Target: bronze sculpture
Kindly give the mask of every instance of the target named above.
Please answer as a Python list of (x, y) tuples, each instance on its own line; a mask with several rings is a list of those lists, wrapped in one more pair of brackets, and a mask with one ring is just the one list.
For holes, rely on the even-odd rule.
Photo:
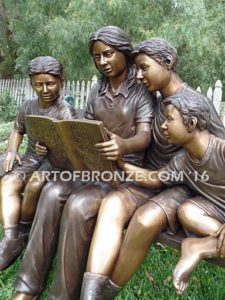
[[(37, 96), (33, 101), (29, 100), (24, 103), (21, 108), (14, 123), (14, 128), (10, 136), (4, 162), (4, 168), (5, 174), (1, 181), (1, 200), (3, 224), (3, 238), (0, 244), (0, 270), (4, 269), (8, 267), (22, 251), (27, 241), (29, 232), (36, 208), (38, 199), (42, 188), (45, 183), (44, 178), (39, 180), (37, 175), (43, 171), (50, 168), (48, 161), (43, 157), (36, 155), (36, 147), (33, 138), (28, 134), (28, 146), (24, 158), (19, 157), (18, 150), (24, 136), (27, 132), (27, 128), (25, 120), (25, 116), (29, 114), (36, 114), (43, 115), (47, 114), (60, 119), (67, 118), (72, 118), (76, 116), (74, 108), (66, 103), (60, 96), (60, 91), (63, 84), (63, 68), (60, 62), (53, 57), (45, 56), (40, 56), (30, 61), (28, 72), (32, 86)], [(21, 193), (24, 191), (24, 196), (22, 201)]]
[[(166, 137), (169, 143), (178, 144), (184, 147), (186, 151), (174, 157), (165, 167), (160, 170), (152, 172), (148, 170), (144, 170), (145, 175), (148, 175), (143, 185), (151, 187), (159, 187), (163, 184), (168, 186), (181, 183), (185, 183), (195, 192), (196, 196), (186, 200), (178, 207), (178, 218), (181, 223), (183, 228), (199, 237), (189, 238), (184, 239), (182, 243), (182, 248), (181, 257), (175, 269), (173, 276), (174, 285), (179, 294), (183, 293), (188, 286), (188, 280), (193, 270), (202, 259), (216, 257), (220, 256), (224, 258), (224, 225), (225, 221), (224, 212), (224, 203), (225, 178), (224, 174), (225, 158), (225, 141), (210, 134), (207, 129), (209, 125), (210, 116), (208, 107), (200, 94), (192, 98), (185, 95), (179, 98), (173, 97), (169, 97), (165, 102), (166, 107), (165, 110), (166, 120), (162, 126)], [(126, 166), (126, 163), (120, 162), (120, 166), (125, 170), (134, 171), (134, 175), (142, 170), (130, 166)]]
[[(60, 235), (57, 271), (56, 279), (48, 299), (79, 299), (81, 285), (91, 239), (99, 206), (105, 194), (109, 192), (112, 188), (107, 184), (96, 182), (83, 183), (79, 181), (66, 183), (59, 181), (48, 183), (43, 190), (39, 202), (28, 246), (23, 259), (21, 269), (17, 278), (16, 285), (17, 293), (13, 299), (19, 299), (28, 300), (42, 292), (57, 245), (60, 226)], [(129, 38), (120, 28), (113, 26), (108, 26), (100, 29), (91, 36), (89, 43), (90, 52), (97, 68), (103, 76), (91, 90), (85, 114), (86, 119), (101, 120), (110, 132), (111, 137), (110, 141), (95, 146), (102, 154), (112, 160), (116, 160), (122, 156), (128, 161), (141, 165), (145, 150), (150, 140), (150, 125), (153, 115), (153, 107), (151, 93), (136, 83), (135, 70), (131, 63), (131, 54), (132, 48)], [(37, 250), (37, 240), (40, 246)], [(63, 209), (62, 220), (60, 224)]]
[[(183, 185), (163, 189), (159, 187), (157, 191), (152, 189), (142, 187), (139, 185), (130, 183), (125, 187), (129, 191), (131, 196), (124, 199), (126, 206), (123, 207), (118, 205), (118, 199), (111, 194), (106, 196), (102, 203), (99, 211), (98, 218), (90, 250), (87, 268), (83, 282), (81, 299), (100, 299), (104, 290), (107, 290), (110, 295), (107, 299), (113, 299), (119, 291), (126, 283), (142, 262), (151, 244), (160, 232), (168, 227), (172, 234), (177, 229), (176, 212), (177, 208), (182, 201), (191, 197), (192, 191)], [(198, 93), (183, 82), (176, 72), (177, 58), (177, 53), (175, 48), (167, 42), (159, 38), (156, 38), (142, 43), (132, 52), (137, 69), (137, 78), (152, 92), (159, 90), (163, 98), (155, 102), (155, 117), (152, 126), (153, 137), (146, 156), (145, 167), (152, 170), (156, 170), (165, 166), (175, 154), (182, 150), (179, 146), (169, 144), (163, 133), (161, 126), (165, 120), (163, 109), (163, 101), (167, 98), (172, 96), (180, 98), (183, 94), (191, 99), (197, 97)], [(209, 128), (210, 132), (220, 137), (224, 138), (225, 130), (213, 106), (208, 99), (202, 96), (209, 108), (211, 116), (211, 120)], [(122, 241), (123, 229), (133, 214), (134, 215), (128, 227), (124, 240)], [(147, 203), (139, 208), (137, 204), (142, 204)], [(132, 200), (136, 205), (132, 206)]]

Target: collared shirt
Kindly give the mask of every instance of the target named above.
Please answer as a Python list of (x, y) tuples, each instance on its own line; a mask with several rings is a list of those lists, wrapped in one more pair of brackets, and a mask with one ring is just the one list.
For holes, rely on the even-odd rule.
[[(135, 77), (135, 70), (132, 66), (129, 70), (128, 77), (115, 93), (110, 92), (108, 80), (104, 79), (99, 81), (91, 90), (89, 96), (86, 110), (85, 111), (85, 118), (90, 119), (101, 120), (106, 128), (115, 134), (125, 139), (135, 136), (136, 132), (137, 123), (147, 123), (151, 124), (154, 113), (152, 95), (143, 85), (137, 83)], [(143, 151), (130, 155), (125, 155), (124, 158), (128, 161), (141, 166), (144, 154)]]

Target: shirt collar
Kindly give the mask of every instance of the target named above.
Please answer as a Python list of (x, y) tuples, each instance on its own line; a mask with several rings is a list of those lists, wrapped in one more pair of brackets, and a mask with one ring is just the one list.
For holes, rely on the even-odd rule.
[[(126, 79), (118, 92), (118, 94), (122, 94), (125, 98), (127, 98), (129, 93), (129, 88), (135, 84), (136, 82), (136, 70), (134, 66), (130, 66), (128, 70), (128, 75), (127, 79)], [(107, 78), (106, 77), (102, 77), (104, 78), (100, 79), (99, 93), (101, 96), (106, 94), (108, 92), (109, 88), (109, 83)]]

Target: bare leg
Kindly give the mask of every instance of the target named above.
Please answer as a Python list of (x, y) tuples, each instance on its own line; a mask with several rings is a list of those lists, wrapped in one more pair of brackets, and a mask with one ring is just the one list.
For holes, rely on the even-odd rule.
[(5, 227), (18, 224), (19, 222), (20, 217), (21, 199), (21, 193), (25, 185), (25, 181), (18, 179), (17, 180), (16, 174), (7, 174), (2, 178), (1, 183), (1, 199), (3, 226)]
[(167, 227), (167, 218), (164, 212), (160, 206), (153, 202), (149, 202), (137, 210), (134, 215), (128, 227), (116, 264), (111, 277), (112, 281), (119, 286), (123, 286), (127, 283), (130, 278), (142, 263), (147, 253), (149, 248), (152, 243), (162, 230)]
[(136, 203), (131, 201), (127, 201), (126, 194), (122, 192), (118, 191), (109, 193), (104, 199), (102, 203), (99, 211), (98, 218), (93, 237), (89, 254), (88, 262), (87, 267), (87, 271), (93, 273), (105, 276), (109, 276), (111, 272), (116, 259), (118, 255), (122, 240), (123, 230), (125, 225), (129, 220), (133, 214), (136, 208)]
[(25, 222), (32, 222), (34, 217), (37, 205), (42, 189), (44, 186), (46, 182), (44, 176), (41, 172), (35, 171), (37, 172), (34, 172), (26, 185), (24, 192), (24, 195), (22, 203), (21, 212), (21, 220)]
[(220, 227), (221, 226), (221, 222), (210, 216), (202, 209), (194, 204), (195, 203), (187, 201), (182, 204), (179, 206), (177, 214), (178, 214), (178, 218), (183, 228), (199, 236), (207, 236), (212, 234), (217, 231)]
[(193, 271), (202, 259), (215, 257), (219, 255), (216, 249), (217, 243), (217, 238), (213, 237), (206, 237), (204, 238), (187, 238), (182, 242), (181, 257), (178, 263), (175, 268), (173, 275), (173, 284), (176, 289), (178, 294), (181, 294), (187, 289), (190, 276)]
[(216, 257), (218, 254), (216, 250), (217, 242), (217, 238), (209, 236), (219, 229), (222, 224), (217, 220), (207, 214), (204, 210), (197, 206), (191, 202), (187, 201), (181, 205), (178, 210), (178, 217), (180, 222), (185, 229), (190, 231), (200, 236), (202, 236), (205, 238), (189, 238), (184, 240), (182, 244), (181, 257), (175, 269), (173, 277), (173, 283), (179, 294), (183, 293), (187, 289), (188, 285), (188, 281), (192, 272), (196, 267), (201, 260), (205, 258)]

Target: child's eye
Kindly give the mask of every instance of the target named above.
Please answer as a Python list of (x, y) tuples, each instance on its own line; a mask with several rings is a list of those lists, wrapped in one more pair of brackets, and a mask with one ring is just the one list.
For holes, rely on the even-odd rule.
[(100, 59), (100, 55), (95, 55), (94, 58), (95, 61), (99, 61)]
[(113, 54), (113, 52), (107, 52), (106, 55), (106, 57), (111, 57)]
[(149, 67), (149, 66), (144, 65), (143, 67), (142, 65), (142, 71), (147, 71)]

